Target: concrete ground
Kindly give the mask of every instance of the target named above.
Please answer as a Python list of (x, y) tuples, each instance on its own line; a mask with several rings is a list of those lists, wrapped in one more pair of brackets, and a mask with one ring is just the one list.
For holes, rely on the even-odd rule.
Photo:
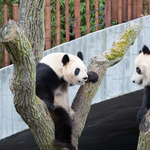
[[(81, 136), (79, 140), (79, 150), (136, 150), (138, 139), (139, 132), (138, 128), (139, 124), (136, 120), (136, 115), (141, 106), (143, 93), (143, 90), (142, 90), (128, 94), (109, 100), (96, 104), (92, 105), (90, 112), (88, 116), (86, 124)], [(0, 141), (0, 150), (39, 150), (39, 149), (30, 130), (27, 130), (7, 138)]]

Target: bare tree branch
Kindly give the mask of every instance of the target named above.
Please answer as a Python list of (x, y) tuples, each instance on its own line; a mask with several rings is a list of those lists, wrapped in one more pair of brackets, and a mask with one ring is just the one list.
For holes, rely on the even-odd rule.
[(14, 96), (14, 101), (15, 107), (18, 113), (19, 113), (30, 128), (40, 149), (43, 150), (53, 150), (57, 149), (53, 146), (54, 134), (54, 125), (46, 106), (35, 94), (35, 73), (36, 73), (35, 69), (36, 67), (32, 50), (32, 48), (29, 42), (23, 32), (23, 31), (15, 21), (9, 20), (2, 28), (0, 31), (0, 42), (2, 42), (6, 48), (9, 53), (12, 60), (14, 64), (14, 71), (10, 81), (10, 88)]
[(131, 44), (133, 44), (140, 32), (140, 27), (135, 23), (133, 23), (129, 25), (118, 39), (113, 44), (112, 48), (106, 51), (105, 51), (99, 55), (93, 57), (90, 62), (88, 67), (88, 71), (94, 71), (98, 74), (99, 78), (98, 82), (94, 83), (88, 83), (83, 86), (81, 86), (73, 102), (72, 107), (76, 113), (75, 119), (74, 120), (74, 124), (72, 140), (73, 144), (77, 147), (78, 143), (78, 139), (80, 136), (84, 127), (87, 116), (89, 112), (92, 101), (98, 90), (104, 76), (107, 68), (114, 65), (120, 61), (129, 48)]

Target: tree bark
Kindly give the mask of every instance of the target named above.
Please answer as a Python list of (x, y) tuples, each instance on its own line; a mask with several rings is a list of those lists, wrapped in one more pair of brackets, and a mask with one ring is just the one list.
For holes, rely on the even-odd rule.
[(36, 64), (42, 59), (44, 50), (45, 42), (45, 36), (44, 19), (44, 14), (45, 4), (45, 0), (20, 0), (19, 13), (19, 17), (18, 21), (20, 26), (23, 28), (24, 32), (27, 37), (28, 41), (29, 40), (32, 47), (33, 52), (35, 57), (35, 62)]
[(150, 109), (143, 118), (140, 124), (139, 129), (140, 131), (138, 143), (137, 150), (149, 150), (150, 148)]

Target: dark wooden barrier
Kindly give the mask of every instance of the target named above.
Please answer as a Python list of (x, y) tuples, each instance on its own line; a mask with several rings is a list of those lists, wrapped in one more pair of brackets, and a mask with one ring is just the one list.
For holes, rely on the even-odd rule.
[(51, 10), (50, 12), (51, 1), (50, 0), (46, 0), (45, 7), (45, 50), (47, 50), (51, 48)]
[[(143, 0), (105, 0), (105, 17), (106, 27), (112, 26), (111, 25), (111, 21), (117, 21), (120, 25), (120, 23), (128, 21), (141, 17), (141, 16), (143, 13)], [(109, 19), (110, 18), (112, 19)]]

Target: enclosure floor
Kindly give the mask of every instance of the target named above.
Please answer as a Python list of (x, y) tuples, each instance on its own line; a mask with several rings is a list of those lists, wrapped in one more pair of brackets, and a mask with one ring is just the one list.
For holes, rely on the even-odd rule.
[[(92, 105), (90, 112), (88, 116), (86, 124), (83, 132), (81, 137), (79, 141), (79, 150), (136, 150), (138, 139), (139, 132), (138, 128), (139, 124), (136, 120), (136, 115), (141, 106), (143, 93), (143, 89), (139, 91), (128, 94), (109, 100), (96, 104)], [(36, 144), (33, 136), (29, 129), (7, 138), (0, 141), (0, 150), (39, 150), (39, 149)]]

